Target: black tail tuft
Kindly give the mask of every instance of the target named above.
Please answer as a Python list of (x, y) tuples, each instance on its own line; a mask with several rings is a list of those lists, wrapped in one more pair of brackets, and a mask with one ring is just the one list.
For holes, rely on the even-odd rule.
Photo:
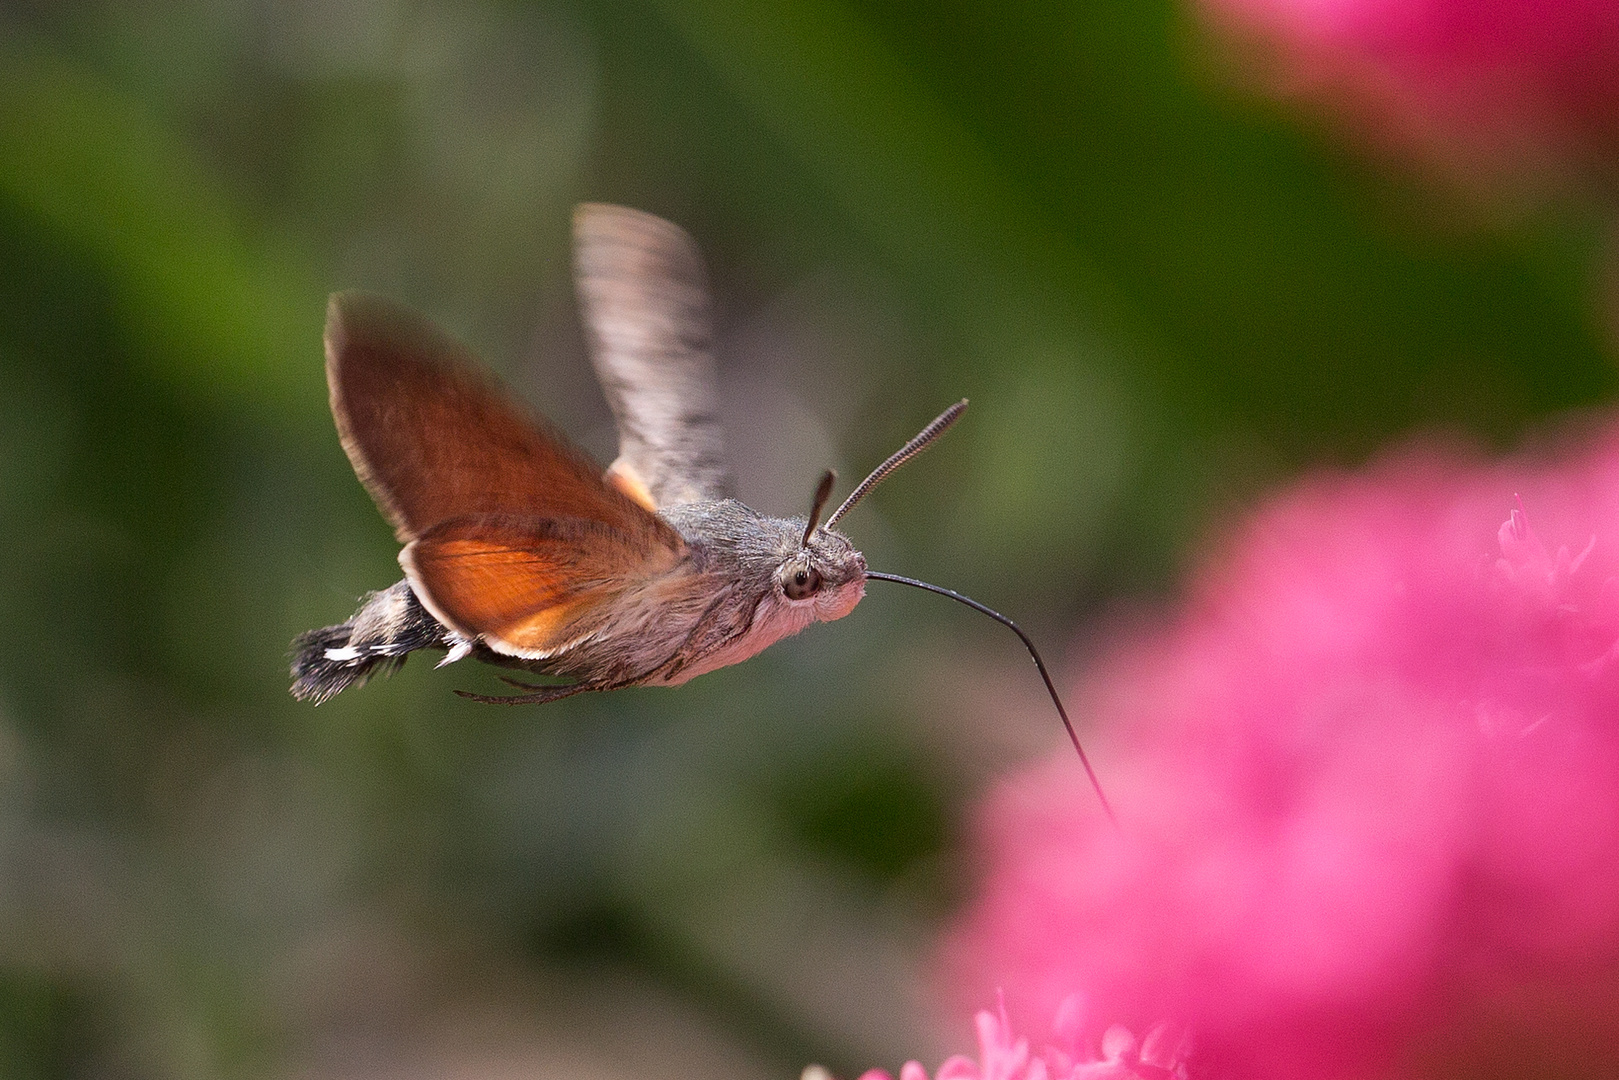
[[(292, 643), (292, 696), (318, 704), (354, 685), (362, 684), (374, 674), (390, 674), (402, 666), (406, 658), (403, 653), (393, 654), (360, 652), (358, 648), (350, 645), (353, 627), (351, 622), (302, 633)], [(351, 658), (335, 659), (350, 653), (355, 653)]]
[(390, 674), (400, 668), (410, 652), (423, 648), (448, 646), (447, 630), (429, 615), (403, 580), (389, 589), (364, 596), (360, 609), (349, 622), (303, 633), (292, 642), (291, 693), (295, 698), (319, 704), (351, 686), (362, 684), (375, 674)]

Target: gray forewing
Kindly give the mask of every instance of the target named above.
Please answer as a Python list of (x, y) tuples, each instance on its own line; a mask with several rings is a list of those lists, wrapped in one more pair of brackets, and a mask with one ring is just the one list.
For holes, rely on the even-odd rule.
[(727, 498), (734, 486), (725, 463), (717, 397), (717, 371), (712, 352), (712, 322), (706, 276), (699, 251), (690, 236), (668, 221), (636, 210), (601, 204), (583, 204), (574, 211), (575, 278), (594, 366), (616, 420), (621, 441), (613, 470), (628, 474), (644, 486), (658, 508)]

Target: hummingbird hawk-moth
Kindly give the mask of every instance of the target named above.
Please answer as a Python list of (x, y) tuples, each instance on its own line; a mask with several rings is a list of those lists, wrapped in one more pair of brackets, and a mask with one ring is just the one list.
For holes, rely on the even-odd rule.
[(573, 219), (575, 281), (592, 362), (619, 430), (619, 454), (605, 472), (550, 424), (525, 410), (494, 384), (475, 355), (423, 317), (375, 295), (342, 292), (330, 300), (325, 333), (326, 370), (337, 433), (355, 471), (402, 544), (403, 581), (367, 596), (349, 621), (302, 634), (292, 644), (292, 695), (316, 703), (400, 665), (415, 650), (444, 650), (441, 666), (467, 657), (568, 680), (547, 686), (506, 679), (522, 692), (496, 697), (456, 691), (475, 700), (510, 704), (547, 702), (586, 692), (642, 685), (673, 685), (743, 660), (816, 621), (841, 619), (861, 601), (867, 580), (891, 580), (951, 596), (1012, 628), (1030, 650), (1072, 739), (1074, 732), (1034, 645), (1011, 620), (947, 588), (875, 571), (836, 525), (877, 483), (932, 442), (962, 414), (968, 402), (954, 404), (869, 475), (829, 517), (820, 520), (836, 477), (824, 473), (807, 518), (770, 518), (736, 501), (724, 452), (707, 280), (699, 250), (683, 229), (651, 214), (617, 206), (584, 204)]

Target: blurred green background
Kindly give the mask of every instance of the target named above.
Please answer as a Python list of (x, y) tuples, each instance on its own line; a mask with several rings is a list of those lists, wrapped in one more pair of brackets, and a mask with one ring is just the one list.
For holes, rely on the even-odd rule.
[(520, 393), (607, 461), (614, 441), (575, 320), (565, 231), (576, 200), (622, 201), (680, 221), (708, 252), (720, 308), (726, 413), (745, 500), (766, 511), (801, 514), (822, 467), (857, 478), (951, 400), (973, 398), (966, 422), (847, 520), (875, 567), (957, 586), (1026, 622), (1070, 688), (1108, 616), (1169, 598), (1204, 541), (1267, 486), (1311, 465), (1356, 463), (1409, 433), (1438, 430), (1502, 448), (1551, 414), (1606, 404), (1617, 388), (1601, 299), (1602, 215), (1576, 202), (1503, 216), (1361, 154), (1326, 130), (1233, 89), (1190, 12), (1160, 0), (1008, 3), (668, 0), (58, 3), (0, 2), (0, 782), (0, 1075), (8, 1077), (793, 1077), (811, 1059), (846, 1074), (966, 1047), (965, 1018), (942, 1013), (929, 985), (930, 943), (969, 884), (961, 813), (999, 770), (1057, 746), (1061, 730), (1011, 635), (944, 602), (875, 585), (856, 614), (688, 685), (502, 711), (454, 698), (451, 688), (497, 689), (488, 670), (424, 664), (313, 709), (287, 697), (286, 643), (398, 577), (394, 542), (342, 457), (326, 407), (319, 342), (326, 292), (368, 287), (418, 307), (477, 347)]

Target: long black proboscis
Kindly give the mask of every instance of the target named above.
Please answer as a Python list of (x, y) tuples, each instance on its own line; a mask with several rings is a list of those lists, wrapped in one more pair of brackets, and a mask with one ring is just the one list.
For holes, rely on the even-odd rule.
[(1026, 647), (1058, 712), (1065, 729), (1104, 811), (1111, 822), (1117, 827), (1118, 820), (1080, 741), (1040, 654), (1029, 636), (1011, 619), (981, 603), (953, 590), (915, 579), (898, 575), (867, 571), (866, 578), (894, 582), (936, 593), (957, 601), (995, 620), (1013, 631)]

